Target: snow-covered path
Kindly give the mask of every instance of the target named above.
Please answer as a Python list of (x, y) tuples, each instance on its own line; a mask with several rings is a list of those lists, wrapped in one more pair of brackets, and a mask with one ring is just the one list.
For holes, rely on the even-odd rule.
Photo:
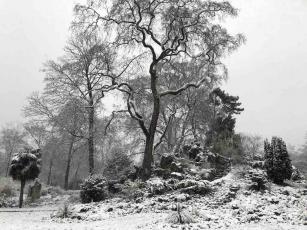
[(136, 214), (128, 216), (115, 218), (101, 221), (84, 221), (76, 222), (78, 221), (65, 220), (61, 223), (52, 221), (50, 218), (50, 214), (57, 209), (54, 207), (41, 207), (39, 208), (26, 208), (22, 210), (18, 209), (0, 209), (0, 229), (3, 230), (91, 230), (97, 229), (101, 230), (134, 229), (157, 229), (156, 226), (157, 223), (161, 223), (165, 218), (165, 214)]
[[(160, 213), (147, 213), (133, 214), (121, 217), (115, 217), (110, 219), (99, 221), (74, 221), (67, 219), (60, 222), (55, 222), (50, 219), (50, 214), (57, 210), (57, 206), (46, 206), (44, 207), (17, 209), (0, 209), (0, 230), (97, 230), (132, 230), (137, 229), (146, 230), (153, 229), (184, 229), (180, 226), (171, 226), (165, 222), (166, 214)], [(306, 230), (307, 226), (297, 226), (281, 224), (276, 225), (268, 224), (245, 224), (247, 225), (234, 226), (224, 229), (235, 230)], [(184, 228), (187, 229), (206, 229), (203, 224), (201, 228), (197, 228), (197, 224), (192, 228)]]

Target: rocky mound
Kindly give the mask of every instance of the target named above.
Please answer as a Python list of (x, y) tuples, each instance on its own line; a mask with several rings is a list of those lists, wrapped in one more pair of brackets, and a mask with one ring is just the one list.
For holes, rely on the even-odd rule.
[(207, 180), (211, 181), (222, 177), (223, 176), (227, 175), (231, 168), (231, 163), (230, 159), (204, 149), (198, 144), (191, 145), (185, 145), (182, 150), (179, 154), (169, 153), (162, 154), (160, 158), (160, 163), (158, 167), (154, 169), (154, 174), (165, 179), (173, 177), (179, 179), (183, 179), (187, 178), (192, 177), (199, 179)]
[[(290, 184), (282, 186), (271, 184), (266, 180), (261, 180), (265, 178), (265, 172), (250, 168), (234, 169), (226, 176), (211, 182), (203, 180), (184, 179), (180, 180), (172, 178), (165, 180), (161, 178), (153, 178), (146, 182), (135, 181), (125, 182), (127, 187), (122, 190), (131, 189), (125, 193), (129, 195), (109, 199), (102, 202), (76, 205), (70, 208), (70, 218), (81, 220), (100, 220), (114, 218), (120, 216), (132, 216), (136, 214), (163, 214), (164, 220), (153, 227), (167, 229), (178, 228), (183, 223), (176, 223), (176, 220), (190, 220), (185, 224), (188, 229), (224, 229), (228, 228), (237, 229), (241, 226), (245, 226), (249, 224), (280, 225), (293, 226), (293, 229), (303, 229), (304, 224), (307, 225), (307, 206), (306, 202), (307, 194), (307, 189), (300, 184)], [(180, 213), (178, 208), (180, 203)]]

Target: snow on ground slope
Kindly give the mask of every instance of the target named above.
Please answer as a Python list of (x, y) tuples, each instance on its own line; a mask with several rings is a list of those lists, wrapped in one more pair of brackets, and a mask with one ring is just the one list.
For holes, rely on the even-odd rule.
[[(189, 195), (175, 191), (161, 195), (133, 200), (118, 198), (109, 199), (103, 202), (86, 204), (74, 204), (69, 206), (69, 218), (50, 218), (59, 208), (63, 208), (64, 201), (68, 198), (64, 196), (57, 198), (58, 202), (54, 205), (44, 202), (36, 207), (30, 207), (23, 209), (0, 209), (0, 230), (45, 230), (50, 229), (69, 230), (112, 229), (116, 230), (129, 229), (217, 229), (244, 230), (300, 230), (307, 229), (307, 190), (304, 186), (295, 184), (282, 186), (271, 185), (269, 190), (261, 192), (247, 190), (247, 181), (243, 178), (237, 177), (234, 172), (210, 183), (214, 192), (205, 196), (197, 195)], [(170, 217), (177, 213), (178, 203), (182, 208), (182, 212), (191, 217), (195, 222), (183, 225), (169, 222)]]

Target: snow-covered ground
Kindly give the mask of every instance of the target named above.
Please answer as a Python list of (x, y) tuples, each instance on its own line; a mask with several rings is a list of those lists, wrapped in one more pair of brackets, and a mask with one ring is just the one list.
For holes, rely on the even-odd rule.
[[(47, 207), (33, 208), (21, 210), (11, 209), (0, 209), (0, 229), (3, 230), (93, 230), (111, 230), (154, 229), (209, 229), (208, 224), (206, 227), (205, 223), (197, 223), (190, 225), (185, 225), (181, 226), (177, 225), (169, 225), (165, 220), (168, 214), (146, 213), (134, 214), (126, 216), (113, 218), (100, 221), (77, 221), (65, 220), (58, 222), (52, 221), (49, 217), (55, 207)], [(307, 226), (301, 226), (288, 224), (250, 223), (249, 224), (237, 225), (239, 226), (222, 227), (219, 229), (242, 230), (248, 230), (246, 229), (255, 230), (303, 230), (307, 229)], [(17, 212), (10, 212), (12, 211), (19, 211)]]
[[(156, 196), (144, 197), (134, 200), (116, 197), (97, 203), (84, 204), (76, 203), (68, 205), (69, 218), (55, 218), (54, 214), (64, 207), (64, 203), (69, 201), (69, 194), (64, 194), (53, 197), (47, 196), (43, 197), (37, 206), (31, 207), (27, 206), (23, 209), (13, 208), (0, 208), (0, 230), (69, 230), (112, 229), (116, 230), (143, 229), (219, 229), (242, 230), (307, 230), (307, 189), (303, 186), (285, 186), (271, 185), (271, 189), (261, 192), (246, 190), (247, 180), (237, 177), (230, 172), (227, 176), (209, 183), (216, 192), (205, 195), (190, 195), (175, 191)], [(188, 224), (181, 224), (170, 222), (170, 217), (177, 213), (178, 202), (182, 208), (182, 212), (190, 216), (194, 221)]]

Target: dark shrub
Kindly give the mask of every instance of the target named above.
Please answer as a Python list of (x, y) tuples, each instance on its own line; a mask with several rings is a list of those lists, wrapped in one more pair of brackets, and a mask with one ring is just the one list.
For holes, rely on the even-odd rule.
[(267, 188), (266, 183), (268, 182), (264, 171), (262, 170), (257, 170), (253, 169), (248, 171), (248, 178), (250, 181), (250, 183), (248, 187), (250, 190), (261, 191), (265, 190)]
[(98, 202), (103, 200), (107, 198), (108, 192), (107, 193), (108, 187), (107, 189), (108, 184), (106, 179), (100, 175), (94, 175), (89, 177), (80, 185), (81, 189), (80, 196), (82, 203)]
[(287, 148), (285, 143), (282, 139), (277, 137), (273, 137), (270, 144), (267, 140), (266, 140), (264, 144), (264, 149), (265, 153), (264, 158), (264, 168), (266, 169), (269, 179), (271, 179), (274, 183), (281, 184), (286, 179), (290, 179), (292, 174), (292, 168), (291, 161), (288, 154)]

